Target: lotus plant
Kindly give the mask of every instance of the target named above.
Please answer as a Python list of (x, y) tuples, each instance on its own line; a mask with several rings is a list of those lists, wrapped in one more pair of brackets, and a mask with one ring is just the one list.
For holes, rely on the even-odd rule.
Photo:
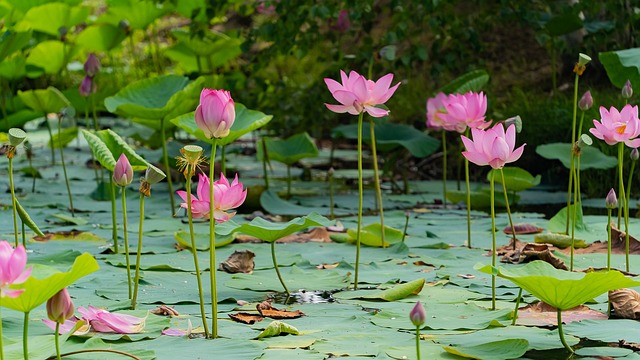
[(420, 360), (420, 329), (424, 324), (426, 319), (426, 315), (425, 310), (423, 306), (419, 300), (410, 312), (409, 317), (412, 323), (416, 328), (416, 349), (417, 359)]
[[(18, 246), (18, 239), (19, 235), (17, 223), (17, 201), (15, 193), (15, 189), (13, 177), (13, 159), (16, 153), (16, 149), (26, 138), (26, 133), (22, 130), (18, 128), (11, 128), (8, 132), (9, 140), (9, 144), (6, 153), (9, 165), (8, 172), (9, 170), (9, 185), (11, 194), (12, 202), (12, 208), (14, 232), (15, 244), (16, 249)], [(23, 246), (27, 246), (24, 243)]]
[[(467, 160), (481, 166), (489, 165), (494, 169), (500, 169), (504, 185), (504, 173), (502, 169), (506, 163), (510, 163), (519, 159), (523, 152), (525, 144), (515, 149), (515, 140), (516, 132), (515, 125), (510, 125), (505, 132), (504, 128), (502, 124), (498, 124), (487, 130), (471, 128), (472, 140), (465, 136), (461, 136), (462, 141), (466, 149), (462, 154)], [(492, 171), (490, 179), (490, 194), (492, 246), (492, 266), (496, 267), (496, 246), (495, 223), (495, 203), (494, 194), (495, 172)], [(496, 283), (495, 275), (492, 275), (492, 310), (495, 310), (496, 291), (495, 287)]]
[(133, 169), (126, 155), (123, 152), (118, 159), (115, 165), (112, 178), (114, 184), (122, 188), (122, 193), (121, 197), (122, 203), (123, 225), (123, 229), (126, 269), (127, 273), (128, 295), (128, 299), (132, 300), (132, 286), (130, 266), (129, 247), (127, 222), (126, 195), (126, 187), (130, 185), (133, 179)]
[(49, 320), (55, 322), (55, 340), (56, 356), (58, 360), (60, 360), (61, 356), (59, 342), (60, 325), (73, 316), (75, 310), (74, 305), (68, 292), (67, 288), (64, 288), (48, 300), (46, 304), (47, 313)]
[[(88, 333), (91, 329), (97, 332), (106, 333), (133, 334), (142, 332), (145, 326), (146, 318), (140, 318), (135, 316), (124, 314), (112, 313), (106, 310), (89, 306), (86, 308), (80, 306), (77, 310), (82, 315), (81, 319), (74, 317), (70, 318), (60, 325), (58, 330), (61, 334), (65, 334), (73, 330), (78, 320), (84, 320), (88, 323), (89, 327), (84, 329), (83, 333)], [(53, 329), (55, 325), (53, 320), (42, 320), (46, 325)]]
[(362, 138), (363, 118), (365, 111), (374, 118), (383, 117), (388, 115), (389, 111), (376, 106), (383, 104), (390, 99), (400, 84), (392, 86), (393, 74), (388, 74), (382, 77), (376, 82), (368, 79), (352, 70), (348, 77), (343, 70), (340, 71), (342, 83), (326, 77), (324, 81), (332, 95), (340, 104), (324, 104), (328, 109), (336, 113), (348, 113), (352, 115), (358, 115), (358, 196), (358, 212), (356, 246), (356, 252), (354, 284), (355, 289), (358, 285), (359, 263), (363, 205), (362, 144)]
[(613, 188), (611, 188), (605, 199), (605, 205), (607, 209), (608, 218), (607, 223), (607, 266), (607, 270), (611, 270), (611, 253), (612, 247), (611, 240), (612, 242), (611, 233), (611, 213), (613, 209), (618, 207), (618, 203), (615, 191)]
[(164, 172), (151, 164), (147, 169), (144, 176), (140, 180), (140, 185), (139, 189), (140, 195), (140, 201), (139, 210), (140, 214), (139, 219), (138, 240), (137, 247), (133, 294), (131, 300), (131, 309), (135, 311), (139, 284), (140, 274), (140, 267), (142, 248), (144, 214), (145, 210), (144, 201), (145, 197), (149, 197), (151, 194), (151, 185), (155, 184), (163, 180), (166, 176)]
[(64, 178), (69, 200), (69, 209), (73, 218), (75, 216), (75, 212), (73, 204), (71, 189), (69, 183), (69, 178), (67, 172), (66, 165), (64, 157), (64, 146), (62, 142), (61, 129), (62, 121), (65, 116), (75, 117), (75, 110), (71, 106), (62, 110), (58, 115), (58, 139), (59, 141), (58, 146), (60, 150), (60, 154), (63, 171)]
[(638, 117), (638, 107), (627, 104), (619, 112), (615, 107), (611, 107), (608, 111), (605, 107), (600, 107), (601, 121), (593, 120), (594, 127), (589, 130), (596, 138), (603, 140), (609, 145), (618, 145), (618, 161), (619, 195), (622, 200), (622, 212), (624, 219), (626, 237), (625, 238), (626, 271), (629, 271), (629, 209), (628, 204), (625, 200), (627, 199), (624, 186), (623, 175), (623, 162), (624, 146), (626, 145), (632, 148), (636, 148), (640, 146), (640, 120)]

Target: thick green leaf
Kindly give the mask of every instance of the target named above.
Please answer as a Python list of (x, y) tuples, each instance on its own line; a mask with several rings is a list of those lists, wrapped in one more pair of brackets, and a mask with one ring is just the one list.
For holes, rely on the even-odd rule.
[(198, 54), (190, 47), (191, 45), (184, 42), (180, 42), (168, 48), (164, 51), (164, 55), (175, 62), (185, 73), (196, 72), (202, 72), (202, 70), (214, 71), (218, 68), (223, 67), (242, 54), (241, 46), (244, 40), (240, 38), (226, 38), (218, 39), (209, 46), (203, 47), (202, 50), (206, 52), (213, 51), (213, 55), (204, 57), (200, 59), (200, 64), (198, 64)]
[(484, 86), (488, 83), (490, 77), (488, 73), (484, 70), (475, 70), (462, 75), (440, 89), (438, 92), (443, 92), (447, 94), (456, 94), (454, 93), (463, 94), (472, 91), (477, 92), (481, 91)]
[(524, 355), (528, 348), (529, 344), (526, 339), (508, 339), (496, 341), (488, 342), (484, 344), (471, 346), (462, 345), (456, 346), (443, 346), (444, 350), (451, 354), (466, 358), (477, 359), (516, 359)]
[(18, 90), (18, 96), (27, 106), (41, 114), (48, 113), (58, 113), (64, 108), (70, 106), (70, 102), (66, 98), (57, 88), (51, 86), (45, 89), (41, 89), (25, 91)]
[(22, 222), (31, 229), (38, 235), (40, 236), (44, 236), (44, 234), (39, 228), (26, 211), (23, 206), (19, 203), (18, 199), (16, 199), (16, 209), (19, 216)]
[[(560, 310), (566, 310), (582, 304), (608, 291), (629, 287), (640, 286), (640, 282), (626, 277), (618, 271), (595, 271), (587, 273), (580, 273), (558, 270), (548, 263), (543, 261), (534, 261), (518, 268), (503, 268), (493, 269), (498, 277), (506, 278), (546, 303)], [(493, 268), (489, 265), (477, 267), (480, 271), (491, 274)]]
[[(7, 308), (23, 312), (29, 312), (45, 302), (59, 291), (72, 284), (79, 279), (98, 270), (99, 266), (95, 259), (88, 253), (84, 253), (77, 258), (69, 271), (65, 272), (53, 272), (47, 267), (43, 267), (34, 265), (33, 273), (26, 282), (19, 286), (25, 290), (19, 297), (13, 298), (6, 297), (2, 299), (1, 305)], [(49, 275), (38, 279), (39, 273), (43, 273)]]
[(10, 80), (16, 80), (24, 78), (26, 75), (26, 58), (22, 53), (17, 53), (16, 55), (9, 57), (5, 59), (0, 62), (0, 77)]
[(121, 20), (127, 20), (132, 29), (139, 30), (145, 30), (153, 21), (169, 12), (170, 8), (168, 3), (158, 4), (151, 1), (125, 0), (119, 1), (114, 4), (110, 3), (105, 14), (100, 17), (98, 21), (110, 23), (117, 26)]
[[(534, 243), (542, 243), (551, 244), (557, 247), (562, 249), (570, 247), (572, 242), (571, 236), (563, 234), (552, 233), (534, 234)], [(574, 248), (585, 248), (589, 246), (585, 241), (580, 239), (574, 238), (573, 242)]]
[[(479, 190), (471, 191), (470, 195), (471, 197), (471, 205), (472, 209), (488, 209), (490, 206), (490, 189), (484, 188)], [(446, 194), (447, 199), (448, 199), (454, 203), (466, 203), (467, 195), (466, 191), (448, 190)], [(495, 201), (495, 206), (501, 207), (505, 207), (506, 205), (503, 192), (500, 190), (496, 190), (494, 195)], [(509, 205), (517, 203), (520, 198), (518, 194), (508, 194)]]
[(576, 12), (571, 11), (569, 12), (565, 12), (559, 15), (555, 16), (551, 18), (544, 24), (544, 28), (547, 33), (552, 36), (559, 36), (567, 34), (575, 31), (581, 29), (583, 25), (582, 21), (579, 16)]
[(257, 217), (249, 223), (239, 226), (235, 231), (248, 235), (253, 236), (261, 240), (268, 242), (272, 242), (310, 227), (320, 226), (324, 227), (333, 225), (334, 222), (316, 213), (310, 213), (309, 215), (295, 218), (285, 223), (279, 223), (271, 222), (259, 217)]
[(84, 29), (78, 36), (76, 40), (76, 43), (87, 51), (96, 52), (105, 52), (109, 51), (120, 44), (125, 39), (126, 35), (122, 28), (109, 24), (94, 24)]
[(116, 161), (112, 153), (105, 143), (97, 136), (93, 133), (82, 128), (82, 133), (89, 146), (93, 153), (96, 159), (103, 167), (112, 172), (115, 167)]
[(255, 338), (258, 339), (272, 337), (282, 335), (290, 334), (295, 335), (299, 335), (299, 331), (294, 327), (290, 325), (280, 321), (274, 320)]
[(118, 159), (123, 152), (127, 157), (134, 171), (146, 170), (149, 166), (149, 163), (139, 155), (116, 133), (110, 129), (104, 129), (106, 130), (101, 130), (96, 133), (97, 137), (104, 143), (111, 153), (114, 159)]
[[(247, 109), (243, 104), (235, 103), (236, 118), (230, 130), (229, 135), (224, 138), (216, 140), (218, 145), (223, 146), (231, 143), (247, 133), (258, 129), (267, 124), (274, 117), (271, 115), (267, 115), (259, 111)], [(177, 117), (171, 120), (173, 124), (199, 139), (208, 143), (212, 143), (212, 140), (207, 138), (202, 130), (197, 127), (194, 116), (194, 111)]]
[(57, 75), (67, 64), (68, 59), (72, 58), (74, 51), (73, 45), (67, 44), (57, 40), (49, 40), (38, 43), (35, 47), (31, 49), (27, 58), (27, 77), (34, 78), (41, 76), (43, 72), (49, 75)]
[[(549, 221), (548, 225), (548, 229), (550, 232), (563, 233), (566, 231), (567, 217), (567, 208), (566, 206), (557, 212)], [(584, 220), (583, 215), (582, 204), (578, 203), (581, 205), (577, 207), (576, 220), (575, 222), (577, 230), (587, 230), (588, 228)], [(569, 220), (569, 226), (573, 221), (573, 210), (575, 207), (575, 205), (570, 205), (569, 209), (570, 213)]]
[(27, 23), (29, 27), (36, 31), (42, 32), (57, 38), (60, 36), (59, 28), (66, 28), (68, 31), (73, 26), (85, 21), (89, 13), (89, 8), (82, 6), (76, 6), (72, 7), (67, 4), (60, 2), (53, 2), (31, 8), (25, 15), (22, 21)]
[(10, 30), (6, 30), (0, 37), (0, 61), (4, 61), (8, 56), (21, 49), (27, 46), (32, 37), (32, 31), (30, 30), (21, 32), (17, 32)]
[(600, 347), (586, 347), (580, 348), (575, 351), (576, 355), (587, 357), (587, 356), (592, 357), (600, 358), (613, 357), (624, 357), (633, 353), (633, 350), (624, 348), (617, 348), (611, 347), (604, 346)]
[(634, 88), (640, 88), (640, 48), (632, 48), (623, 50), (599, 53), (599, 59), (604, 66), (608, 76), (611, 82), (618, 87), (621, 88), (628, 79)]
[[(361, 236), (360, 238), (361, 244), (374, 247), (382, 247), (381, 234), (382, 236), (382, 229), (380, 223), (373, 223), (365, 226), (361, 229)], [(403, 232), (385, 225), (384, 231), (385, 235), (385, 242), (384, 247), (401, 242), (403, 237)], [(347, 228), (347, 233), (351, 241), (355, 242), (357, 238), (357, 229)]]
[[(540, 184), (541, 180), (541, 174), (534, 177), (526, 170), (518, 167), (504, 167), (503, 170), (507, 191), (513, 191), (517, 192), (529, 189)], [(495, 182), (499, 185), (501, 191), (502, 177), (499, 169), (492, 169), (487, 175), (487, 180), (490, 180), (491, 174), (495, 172)]]
[[(195, 36), (191, 33), (181, 29), (175, 29), (171, 33), (179, 42), (181, 44), (185, 46), (192, 52), (194, 56), (206, 56), (213, 55), (230, 58), (236, 57), (242, 53), (240, 46), (243, 41), (242, 39), (232, 38), (225, 35), (213, 33), (206, 33), (206, 37)], [(214, 61), (219, 61), (219, 59), (214, 59)], [(214, 36), (216, 38), (210, 38)]]
[[(6, 131), (13, 127), (18, 127), (23, 128), (24, 124), (31, 120), (35, 119), (42, 116), (42, 112), (37, 112), (30, 109), (23, 109), (9, 115), (6, 120), (0, 120), (0, 131)], [(8, 126), (6, 125), (8, 121)]]
[[(592, 168), (597, 169), (608, 169), (617, 166), (617, 158), (603, 154), (600, 150), (594, 147), (584, 147), (581, 152), (580, 161), (580, 170), (584, 170)], [(552, 143), (550, 144), (543, 144), (536, 147), (536, 153), (546, 159), (560, 160), (566, 168), (570, 168), (571, 150), (571, 145), (567, 143)]]
[(78, 136), (78, 127), (70, 127), (72, 128), (63, 129), (61, 132), (53, 134), (51, 138), (49, 139), (48, 144), (49, 147), (57, 148), (64, 147), (72, 141)]
[[(308, 133), (304, 132), (292, 136), (286, 139), (280, 140), (281, 139), (264, 138), (260, 140), (265, 142), (268, 154), (268, 159), (291, 165), (304, 158), (317, 157), (319, 153), (314, 141), (309, 135)], [(256, 145), (258, 159), (262, 160), (263, 154), (262, 145)]]
[(395, 285), (394, 287), (368, 295), (363, 298), (368, 299), (378, 299), (391, 302), (392, 301), (403, 299), (411, 295), (415, 295), (419, 294), (422, 290), (425, 282), (425, 278), (420, 278), (406, 283)]

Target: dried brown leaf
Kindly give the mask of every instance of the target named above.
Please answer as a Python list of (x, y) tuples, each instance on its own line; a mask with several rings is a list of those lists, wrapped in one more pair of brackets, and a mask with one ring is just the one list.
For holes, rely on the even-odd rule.
[(178, 311), (173, 308), (163, 304), (152, 310), (150, 310), (150, 313), (157, 315), (164, 316), (168, 316), (173, 317), (178, 316), (180, 315)]
[(243, 250), (239, 251), (234, 251), (229, 257), (229, 258), (219, 264), (219, 270), (224, 271), (231, 274), (236, 273), (244, 273), (251, 274), (253, 271), (255, 265), (254, 261), (255, 253), (249, 250)]
[(251, 325), (261, 321), (264, 320), (264, 317), (260, 315), (243, 312), (239, 312), (241, 313), (232, 314), (228, 314), (229, 317), (233, 320), (237, 322), (238, 322)]
[(258, 311), (262, 316), (267, 317), (274, 319), (293, 319), (298, 318), (305, 315), (300, 310), (292, 311), (282, 310), (275, 308), (270, 304), (272, 303), (268, 300), (260, 303), (256, 306)]
[(558, 269), (564, 270), (568, 269), (562, 260), (555, 256), (552, 251), (553, 247), (547, 244), (527, 243), (518, 242), (516, 244), (516, 250), (513, 250), (512, 245), (508, 247), (501, 247), (497, 254), (503, 254), (501, 262), (517, 264), (530, 262), (536, 260), (541, 260), (547, 262)]
[(640, 293), (634, 290), (625, 288), (608, 292), (609, 299), (617, 317), (628, 319), (633, 319), (635, 320), (640, 319)]
[[(541, 228), (531, 224), (525, 223), (522, 223), (518, 224), (514, 224), (515, 235), (516, 234), (535, 234), (544, 231), (544, 228)], [(513, 234), (514, 231), (511, 228), (511, 226), (507, 226), (503, 231), (504, 233), (509, 234)]]
[[(528, 305), (519, 309), (517, 321), (518, 325), (537, 326), (557, 326), (557, 309), (541, 301), (536, 303)], [(563, 311), (562, 314), (563, 323), (568, 323), (587, 319), (606, 320), (608, 317), (604, 314), (598, 311), (593, 310), (586, 306), (582, 305)]]

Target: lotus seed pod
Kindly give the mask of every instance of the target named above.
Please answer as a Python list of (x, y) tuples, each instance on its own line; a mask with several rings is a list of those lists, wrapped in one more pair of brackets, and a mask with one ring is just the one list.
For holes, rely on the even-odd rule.
[(145, 180), (150, 184), (155, 184), (163, 180), (166, 176), (166, 175), (163, 171), (156, 167), (152, 165), (148, 165), (150, 166), (146, 169), (145, 176)]
[(9, 141), (11, 145), (11, 146), (16, 147), (22, 143), (26, 138), (26, 134), (22, 129), (16, 128), (10, 128), (8, 132)]
[(199, 146), (195, 145), (185, 145), (181, 150), (182, 153), (185, 157), (188, 162), (192, 164), (197, 163), (199, 159), (203, 152), (203, 148)]
[(580, 53), (578, 63), (583, 66), (587, 64), (592, 60), (591, 57), (583, 53)]

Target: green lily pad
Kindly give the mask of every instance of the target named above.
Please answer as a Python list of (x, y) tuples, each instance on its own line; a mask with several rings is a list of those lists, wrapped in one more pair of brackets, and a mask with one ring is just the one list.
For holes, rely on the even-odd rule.
[(295, 335), (300, 335), (299, 331), (294, 327), (290, 325), (280, 321), (274, 320), (255, 338), (258, 339), (271, 337), (290, 334)]
[[(350, 283), (350, 275), (342, 275), (338, 272), (325, 270), (304, 270), (295, 265), (281, 270), (284, 280), (283, 280), (289, 289), (324, 290), (332, 290), (346, 288)], [(252, 274), (234, 274), (231, 279), (224, 284), (225, 286), (236, 289), (246, 289), (254, 291), (282, 291), (282, 285), (270, 269), (262, 271), (256, 271)]]
[(422, 291), (425, 281), (424, 277), (405, 283), (396, 285), (388, 289), (379, 291), (363, 290), (359, 290), (339, 293), (339, 298), (344, 299), (368, 299), (388, 301), (390, 302), (406, 298), (411, 295), (417, 295)]
[(76, 39), (76, 43), (87, 51), (98, 52), (107, 52), (120, 44), (126, 37), (124, 30), (117, 26), (106, 23), (101, 24), (93, 24), (84, 29), (78, 36)]
[[(548, 226), (548, 230), (552, 232), (564, 233), (566, 229), (567, 217), (567, 207), (564, 207), (549, 220)], [(580, 202), (580, 206), (577, 207), (576, 219), (576, 230), (589, 230), (584, 220), (582, 206)], [(569, 225), (571, 225), (573, 218), (573, 211), (576, 207), (575, 205), (569, 205), (570, 212), (569, 221)]]
[(255, 218), (249, 223), (241, 225), (235, 231), (248, 235), (253, 236), (261, 240), (268, 242), (273, 242), (284, 237), (303, 230), (309, 227), (320, 226), (324, 227), (333, 225), (334, 222), (316, 213), (312, 213), (306, 216), (295, 218), (288, 222), (284, 223), (279, 223), (271, 222), (259, 217)]
[(0, 61), (4, 61), (8, 56), (12, 54), (28, 45), (30, 40), (32, 39), (32, 30), (22, 31), (6, 30), (0, 37)]
[[(267, 157), (268, 159), (280, 162), (288, 165), (292, 165), (301, 159), (318, 156), (318, 150), (313, 139), (309, 135), (309, 134), (306, 132), (294, 135), (286, 139), (281, 140), (268, 138), (263, 138), (262, 140), (266, 146), (268, 152)], [(257, 144), (256, 147), (258, 160), (262, 160), (264, 156), (262, 144)]]
[(508, 269), (500, 267), (496, 269), (489, 265), (483, 266), (476, 266), (477, 270), (490, 274), (494, 273), (498, 276), (509, 280), (546, 303), (560, 310), (566, 310), (582, 304), (608, 291), (627, 287), (640, 286), (640, 282), (628, 278), (618, 271), (597, 271), (586, 273), (577, 273), (557, 269), (547, 262), (541, 261), (534, 261), (521, 267)]
[[(174, 233), (174, 238), (181, 248), (187, 249), (191, 249), (191, 245), (190, 234), (186, 231), (179, 231)], [(210, 246), (210, 241), (209, 234), (200, 234), (196, 233), (194, 236), (196, 244), (197, 251), (204, 251), (209, 250)], [(215, 240), (215, 247), (217, 248), (225, 246), (231, 243), (235, 240), (235, 233), (232, 233), (224, 235), (217, 234)]]
[(66, 224), (80, 225), (84, 225), (88, 223), (88, 221), (86, 218), (70, 216), (66, 214), (60, 213), (56, 213), (56, 214), (49, 215), (57, 220), (54, 220), (59, 223)]
[(142, 2), (135, 0), (123, 0), (114, 2), (107, 7), (107, 11), (99, 19), (99, 21), (109, 23), (113, 25), (118, 25), (121, 20), (126, 20), (132, 29), (139, 30), (147, 29), (155, 20), (169, 12), (171, 9), (168, 4), (158, 5), (152, 2)]
[(73, 45), (67, 44), (57, 40), (49, 40), (40, 42), (30, 50), (26, 60), (27, 68), (27, 76), (31, 78), (36, 78), (40, 76), (44, 73), (50, 75), (54, 75), (59, 74), (62, 69), (67, 65), (67, 60), (73, 56), (74, 50)]
[(42, 32), (55, 37), (60, 37), (60, 28), (65, 28), (69, 30), (71, 27), (85, 21), (89, 13), (89, 8), (84, 6), (71, 6), (62, 2), (53, 2), (30, 8), (26, 13), (22, 21), (26, 23), (25, 25), (36, 31)]
[(457, 355), (465, 358), (478, 359), (490, 359), (494, 360), (503, 359), (516, 359), (521, 357), (527, 350), (529, 345), (527, 339), (508, 339), (489, 342), (479, 345), (469, 346), (464, 345), (454, 346), (443, 346), (444, 350), (451, 354)]
[[(330, 215), (330, 211), (329, 207), (322, 207), (316, 206), (312, 207), (302, 206), (280, 198), (274, 190), (265, 190), (260, 196), (260, 206), (268, 212), (272, 214), (298, 216), (304, 216), (313, 212), (321, 214), (326, 216)], [(334, 215), (341, 216), (350, 214), (350, 212), (344, 209), (334, 208)]]
[(18, 91), (18, 96), (27, 106), (41, 114), (48, 113), (58, 113), (64, 108), (70, 106), (70, 102), (66, 98), (56, 87), (48, 87), (47, 89), (43, 89), (24, 91)]
[(575, 350), (576, 355), (583, 356), (587, 356), (600, 358), (605, 357), (624, 357), (633, 353), (633, 350), (624, 348), (604, 347), (585, 347)]
[(617, 51), (603, 52), (599, 53), (599, 59), (605, 68), (610, 81), (617, 87), (621, 88), (628, 79), (634, 87), (638, 88), (640, 85), (640, 67), (638, 66), (640, 59), (640, 48), (632, 48)]
[[(507, 190), (517, 192), (529, 189), (540, 184), (541, 180), (541, 175), (533, 176), (526, 170), (518, 167), (505, 167), (501, 170), (504, 172), (505, 183)], [(487, 180), (490, 180), (491, 174), (495, 172), (495, 182), (501, 185), (495, 185), (501, 189), (502, 177), (499, 170), (493, 168), (487, 175)]]
[[(616, 157), (605, 155), (598, 149), (594, 147), (583, 147), (581, 152), (580, 161), (580, 170), (584, 170), (592, 168), (597, 169), (609, 169), (617, 166), (618, 162)], [(571, 153), (571, 144), (565, 143), (553, 143), (549, 144), (543, 144), (536, 147), (536, 153), (544, 158), (554, 160), (560, 160), (567, 169), (570, 167)]]
[[(490, 206), (491, 197), (490, 196), (490, 189), (484, 188), (479, 190), (471, 191), (470, 195), (471, 197), (471, 209), (488, 209)], [(467, 195), (466, 191), (450, 190), (452, 191), (447, 191), (446, 196), (452, 203), (466, 203)], [(506, 207), (506, 203), (504, 199), (504, 195), (502, 191), (495, 191), (494, 197), (495, 201), (495, 206), (500, 207)], [(508, 198), (510, 206), (517, 202), (520, 198), (519, 194), (509, 194)]]
[(564, 328), (565, 332), (578, 337), (590, 339), (590, 340), (614, 343), (617, 343), (621, 340), (625, 340), (628, 342), (632, 342), (640, 336), (640, 324), (638, 321), (629, 319), (614, 319), (610, 320), (584, 320), (577, 322), (573, 322), (566, 324)]

